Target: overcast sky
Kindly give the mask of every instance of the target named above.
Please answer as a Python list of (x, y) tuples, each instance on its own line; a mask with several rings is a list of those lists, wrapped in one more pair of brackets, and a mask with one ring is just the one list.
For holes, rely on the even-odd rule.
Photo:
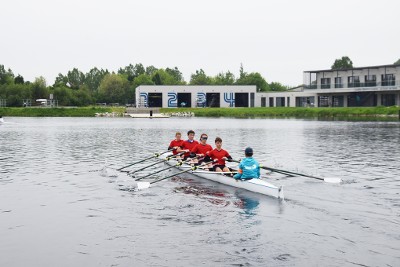
[(97, 0), (11, 0), (1, 2), (0, 29), (1, 34), (0, 49), (0, 64), (12, 69), (15, 75), (20, 74), (27, 80), (33, 81), (35, 77), (44, 76), (50, 86), (59, 72), (65, 74), (75, 67), (85, 73), (94, 67), (115, 71), (130, 64), (141, 63), (145, 66), (152, 65), (158, 68), (178, 67), (188, 82), (192, 73), (202, 68), (209, 77), (228, 70), (238, 76), (241, 62), (246, 72), (260, 72), (267, 82), (276, 81), (293, 86), (303, 83), (303, 70), (329, 69), (335, 59), (348, 55), (352, 60), (355, 67), (391, 64), (400, 58), (400, 0), (338, 0), (332, 1), (310, 0), (250, 0), (246, 1), (230, 0), (204, 0), (200, 1), (180, 0), (115, 0), (111, 1)]

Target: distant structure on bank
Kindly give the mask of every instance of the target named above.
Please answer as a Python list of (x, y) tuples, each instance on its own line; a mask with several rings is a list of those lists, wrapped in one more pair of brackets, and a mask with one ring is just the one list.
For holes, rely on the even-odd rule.
[(282, 92), (257, 92), (256, 86), (216, 86), (212, 85), (198, 86), (180, 86), (176, 85), (166, 86), (142, 85), (136, 88), (136, 108), (151, 107), (161, 107), (165, 108), (182, 107), (356, 107), (387, 106), (400, 105), (400, 65), (382, 65), (338, 70), (325, 70), (307, 71), (303, 72), (304, 85)]

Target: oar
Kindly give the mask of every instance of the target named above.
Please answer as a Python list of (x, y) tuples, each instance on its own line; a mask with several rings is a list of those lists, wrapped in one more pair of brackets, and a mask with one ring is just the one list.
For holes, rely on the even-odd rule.
[(150, 187), (150, 185), (161, 181), (178, 175), (191, 171), (196, 170), (196, 168), (195, 166), (191, 168), (174, 174), (172, 175), (167, 176), (157, 180), (150, 182), (138, 182), (136, 186), (139, 190), (144, 189), (146, 189)]
[(177, 166), (179, 166), (183, 163), (177, 163), (176, 165), (172, 165), (168, 167), (157, 171), (144, 176), (139, 178), (135, 179), (135, 181), (138, 181), (153, 175), (169, 169)]
[(145, 161), (153, 158), (158, 157), (161, 155), (166, 153), (170, 151), (171, 150), (168, 150), (160, 153), (156, 153), (152, 156), (136, 162), (130, 164), (122, 167), (118, 169), (117, 170), (117, 171), (121, 171), (121, 170), (134, 165)]
[(260, 166), (260, 168), (267, 170), (284, 174), (299, 176), (321, 180), (328, 183), (341, 183), (343, 179), (339, 178), (326, 178), (313, 176), (305, 174), (298, 173), (284, 170), (278, 169), (273, 168), (269, 167)]
[(150, 167), (158, 164), (164, 161), (164, 159), (160, 160), (159, 160), (142, 168), (135, 170), (131, 171), (127, 170), (122, 170), (122, 172), (126, 172), (130, 175), (134, 174), (135, 173), (146, 169)]
[[(271, 171), (283, 174), (294, 176), (301, 176), (305, 177), (310, 178), (321, 180), (325, 182), (332, 183), (341, 183), (342, 181), (342, 179), (338, 178), (325, 178), (308, 175), (294, 172), (278, 169), (269, 167), (265, 167), (260, 165), (260, 168)], [(240, 161), (234, 160), (232, 159), (231, 161), (235, 162), (240, 163)]]

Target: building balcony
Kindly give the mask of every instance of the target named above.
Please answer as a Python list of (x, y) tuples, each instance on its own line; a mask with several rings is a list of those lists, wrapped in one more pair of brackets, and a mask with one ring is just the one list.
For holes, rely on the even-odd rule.
[(400, 86), (400, 80), (394, 81), (396, 80), (389, 80), (391, 81), (386, 81), (378, 82), (374, 81), (362, 82), (358, 82), (343, 84), (344, 83), (330, 84), (318, 84), (304, 85), (304, 89), (328, 89), (332, 88), (336, 89), (345, 88), (356, 88), (375, 87), (396, 86)]

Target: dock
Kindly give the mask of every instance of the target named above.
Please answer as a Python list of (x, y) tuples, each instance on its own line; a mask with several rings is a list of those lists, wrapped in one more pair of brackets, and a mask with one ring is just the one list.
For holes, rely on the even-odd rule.
[(127, 108), (126, 113), (132, 118), (168, 118), (171, 116), (160, 113), (159, 108)]

